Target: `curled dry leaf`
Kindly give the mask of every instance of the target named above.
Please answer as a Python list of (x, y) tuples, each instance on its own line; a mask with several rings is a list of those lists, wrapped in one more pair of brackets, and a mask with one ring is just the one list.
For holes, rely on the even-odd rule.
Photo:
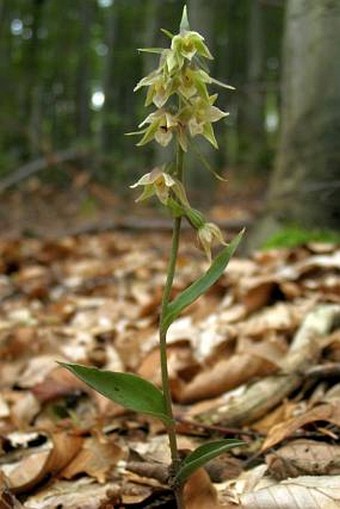
[(190, 403), (218, 396), (225, 392), (245, 383), (256, 377), (270, 374), (276, 371), (276, 367), (267, 361), (258, 357), (244, 353), (245, 354), (235, 354), (229, 359), (223, 359), (218, 362), (210, 369), (203, 370), (187, 384), (178, 380), (172, 384), (172, 391), (175, 400), (181, 403)]
[(269, 470), (272, 476), (279, 480), (289, 477), (296, 477), (300, 475), (333, 475), (340, 474), (340, 445), (332, 445), (322, 442), (313, 440), (301, 439), (291, 442), (273, 453), (266, 455), (266, 463), (268, 464)]
[(289, 479), (278, 484), (273, 485), (241, 495), (240, 501), (244, 509), (338, 509), (340, 504), (340, 476), (323, 476), (319, 477), (313, 476), (302, 476), (294, 479)]
[(104, 486), (97, 483), (92, 479), (86, 478), (82, 478), (71, 482), (67, 481), (56, 482), (42, 490), (38, 494), (28, 497), (24, 505), (30, 509), (49, 509), (53, 508), (82, 509), (97, 509), (100, 507), (114, 507), (113, 503), (117, 500), (120, 487), (113, 483), (106, 483)]
[(301, 373), (317, 359), (322, 349), (322, 339), (332, 328), (340, 316), (340, 305), (323, 305), (309, 312), (298, 331), (295, 335), (289, 350), (281, 363), (283, 370), (282, 374), (268, 376), (250, 385), (242, 396), (237, 399), (231, 399), (221, 406), (208, 413), (204, 413), (199, 416), (215, 423), (221, 422), (225, 425), (232, 426), (253, 422), (263, 416), (277, 405), (301, 383)]
[(244, 285), (241, 289), (241, 299), (246, 308), (247, 312), (253, 312), (278, 300), (280, 293), (279, 285), (274, 276), (258, 276), (244, 281)]
[(116, 466), (118, 461), (124, 458), (126, 455), (122, 448), (111, 440), (106, 437), (99, 437), (95, 436), (85, 440), (80, 451), (78, 453), (60, 474), (64, 478), (71, 479), (81, 473), (85, 473), (94, 478), (100, 483), (104, 483), (107, 479), (108, 473)]
[(63, 396), (74, 394), (80, 391), (89, 392), (89, 388), (71, 373), (60, 367), (56, 367), (55, 358), (54, 361), (54, 369), (48, 373), (48, 374), (41, 382), (36, 384), (32, 389), (32, 392), (41, 403), (45, 403)]
[(2, 470), (4, 474), (9, 487), (13, 493), (18, 493), (29, 492), (46, 478), (54, 475), (62, 470), (72, 459), (78, 451), (83, 441), (82, 437), (71, 435), (65, 432), (51, 434), (48, 441), (44, 446), (30, 450), (24, 452), (17, 463), (2, 466)]
[(270, 430), (268, 435), (262, 446), (263, 451), (272, 447), (293, 434), (297, 430), (307, 424), (319, 421), (324, 421), (340, 426), (340, 409), (339, 402), (333, 403), (322, 404), (301, 415), (291, 418), (286, 421), (276, 425)]
[(190, 476), (184, 487), (184, 503), (185, 509), (222, 509), (222, 506), (219, 504), (217, 492), (209, 477), (208, 473), (202, 468), (200, 468)]

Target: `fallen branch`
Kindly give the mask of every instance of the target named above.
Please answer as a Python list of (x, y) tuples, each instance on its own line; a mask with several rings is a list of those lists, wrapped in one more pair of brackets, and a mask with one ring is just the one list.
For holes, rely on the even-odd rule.
[(72, 148), (43, 156), (22, 166), (15, 171), (9, 174), (7, 177), (0, 181), (0, 193), (2, 193), (9, 188), (34, 174), (57, 164), (76, 159), (84, 156), (84, 151)]
[(251, 423), (260, 418), (280, 403), (299, 386), (306, 370), (311, 366), (316, 363), (320, 355), (323, 345), (319, 338), (328, 334), (336, 322), (340, 320), (340, 305), (324, 305), (309, 313), (296, 334), (291, 345), (290, 349), (282, 363), (282, 372), (265, 378), (251, 385), (243, 395), (231, 400), (225, 405), (209, 410), (209, 413), (203, 413), (198, 416), (200, 420), (223, 424), (225, 426), (238, 426)]

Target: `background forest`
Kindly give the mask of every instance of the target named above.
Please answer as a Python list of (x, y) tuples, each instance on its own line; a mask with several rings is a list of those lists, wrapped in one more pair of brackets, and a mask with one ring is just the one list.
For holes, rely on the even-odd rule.
[[(131, 180), (131, 174), (125, 170), (140, 173), (140, 167), (152, 164), (158, 159), (154, 148), (147, 153), (134, 148), (132, 138), (125, 138), (124, 133), (135, 128), (136, 123), (142, 118), (143, 95), (132, 92), (136, 83), (156, 62), (155, 57), (137, 54), (136, 48), (165, 45), (169, 42), (158, 29), (160, 25), (176, 31), (183, 2), (174, 0), (40, 0), (3, 0), (0, 4), (1, 39), (0, 46), (2, 71), (0, 112), (2, 129), (0, 133), (2, 149), (0, 167), (2, 176), (29, 160), (59, 151), (76, 147), (86, 149), (92, 171), (98, 178)], [(283, 15), (283, 1), (213, 0), (209, 2), (190, 0), (188, 4), (192, 26), (203, 33), (216, 58), (212, 65), (212, 75), (237, 87), (237, 93), (222, 93), (221, 101), (231, 114), (218, 133), (222, 149), (215, 164), (220, 168), (229, 165), (246, 166), (253, 170), (267, 171), (272, 165), (279, 123), (279, 101), (280, 55)]]
[[(103, 184), (120, 197), (127, 195), (127, 185), (161, 161), (160, 150), (154, 143), (141, 150), (135, 147), (135, 140), (124, 135), (134, 130), (143, 117), (144, 94), (132, 92), (135, 84), (155, 66), (157, 56), (137, 52), (136, 48), (168, 45), (168, 39), (157, 29), (160, 25), (176, 32), (183, 4), (181, 0), (0, 0), (0, 48), (2, 72), (0, 102), (0, 192), (34, 174), (47, 183), (67, 188), (84, 171), (90, 180)], [(337, 229), (339, 224), (338, 194), (340, 166), (339, 136), (340, 114), (340, 72), (336, 63), (340, 55), (340, 3), (328, 0), (213, 0), (187, 0), (191, 26), (203, 34), (215, 57), (211, 65), (211, 75), (236, 87), (236, 91), (220, 90), (219, 105), (231, 114), (216, 128), (220, 149), (217, 153), (203, 140), (198, 148), (216, 171), (250, 189), (269, 189), (266, 211), (267, 223), (259, 235), (265, 237), (276, 228), (277, 221), (300, 223), (304, 226)], [(214, 198), (214, 180), (196, 155), (187, 161), (192, 187), (203, 205), (210, 206)]]

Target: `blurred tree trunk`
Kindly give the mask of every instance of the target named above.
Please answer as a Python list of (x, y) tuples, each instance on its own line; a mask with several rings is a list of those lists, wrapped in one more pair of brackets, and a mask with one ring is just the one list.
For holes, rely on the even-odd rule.
[(339, 228), (340, 220), (340, 202), (339, 198), (340, 174), (340, 68), (338, 64), (340, 57), (340, 2), (325, 0), (289, 0), (287, 5), (283, 55), (282, 102), (282, 129), (276, 167), (270, 185), (265, 217), (255, 229), (252, 245), (258, 244), (271, 234), (283, 223), (295, 223), (307, 228)]
[(106, 57), (103, 81), (103, 90), (105, 97), (105, 103), (102, 111), (103, 117), (101, 133), (101, 148), (103, 153), (105, 154), (109, 153), (112, 148), (112, 126), (114, 123), (114, 112), (116, 111), (117, 99), (117, 92), (118, 88), (115, 82), (115, 78), (116, 70), (114, 64), (114, 56), (116, 36), (117, 26), (116, 27), (117, 19), (117, 0), (108, 8), (109, 10), (107, 17), (105, 31), (105, 41), (107, 48), (107, 53)]
[(89, 42), (91, 39), (91, 31), (94, 7), (92, 0), (82, 0), (79, 5), (80, 37), (79, 35), (78, 50), (78, 65), (76, 77), (76, 94), (75, 98), (76, 114), (76, 132), (81, 139), (85, 139), (88, 138), (90, 131), (90, 112), (89, 108), (90, 98), (90, 80), (89, 82), (90, 68), (89, 52), (90, 46)]
[(247, 73), (247, 81), (245, 93), (244, 124), (244, 132), (246, 139), (248, 164), (255, 168), (260, 166), (265, 148), (264, 110), (265, 104), (265, 96), (263, 88), (264, 74), (264, 38), (263, 7), (260, 0), (250, 0), (248, 20), (248, 50)]
[(4, 0), (0, 0), (0, 34), (3, 30), (3, 25), (5, 18), (5, 5)]
[(43, 148), (42, 129), (42, 83), (40, 79), (40, 74), (39, 69), (40, 65), (39, 54), (40, 49), (39, 32), (41, 25), (43, 10), (45, 0), (33, 0), (32, 5), (32, 19), (31, 36), (27, 45), (27, 51), (25, 57), (25, 67), (27, 75), (27, 80), (26, 85), (27, 89), (26, 93), (25, 122), (26, 126), (29, 118), (28, 128), (29, 150), (31, 157), (35, 156), (40, 153), (41, 149)]

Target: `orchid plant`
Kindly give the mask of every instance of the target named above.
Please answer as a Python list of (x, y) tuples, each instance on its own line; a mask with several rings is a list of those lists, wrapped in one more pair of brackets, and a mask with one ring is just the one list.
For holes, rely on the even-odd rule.
[[(160, 315), (160, 358), (162, 377), (161, 389), (148, 381), (131, 373), (111, 372), (74, 364), (62, 364), (90, 386), (105, 396), (127, 408), (156, 417), (164, 423), (168, 435), (172, 461), (169, 470), (169, 485), (173, 488), (178, 509), (183, 509), (183, 486), (190, 475), (209, 460), (230, 448), (242, 444), (239, 440), (227, 439), (204, 444), (181, 460), (177, 444), (176, 428), (169, 382), (167, 358), (167, 331), (183, 310), (209, 289), (222, 274), (241, 239), (243, 231), (229, 244), (225, 242), (220, 228), (215, 224), (206, 220), (203, 214), (191, 206), (188, 199), (184, 182), (184, 159), (195, 137), (202, 136), (217, 149), (218, 147), (212, 124), (229, 115), (215, 106), (218, 94), (210, 94), (209, 85), (217, 85), (230, 89), (234, 88), (212, 78), (206, 69), (205, 61), (213, 58), (202, 36), (189, 27), (186, 7), (184, 7), (179, 33), (175, 35), (166, 30), (162, 30), (171, 42), (169, 48), (148, 48), (140, 51), (159, 54), (159, 66), (136, 85), (135, 90), (147, 88), (145, 106), (154, 106), (154, 110), (139, 124), (139, 130), (133, 133), (141, 136), (138, 147), (154, 141), (164, 147), (173, 142), (175, 146), (174, 160), (142, 176), (131, 188), (142, 187), (142, 193), (136, 201), (145, 201), (154, 195), (173, 217), (173, 236)], [(175, 272), (179, 244), (181, 223), (185, 217), (195, 231), (210, 264), (208, 270), (173, 300), (170, 299)], [(212, 259), (212, 249), (214, 242), (223, 246)]]

